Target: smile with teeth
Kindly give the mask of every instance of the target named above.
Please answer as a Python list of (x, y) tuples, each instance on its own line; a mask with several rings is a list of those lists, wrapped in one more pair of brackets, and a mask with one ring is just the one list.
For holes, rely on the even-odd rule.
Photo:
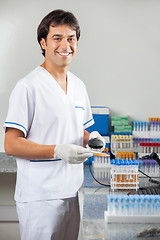
[(58, 52), (59, 55), (64, 56), (68, 56), (73, 52)]

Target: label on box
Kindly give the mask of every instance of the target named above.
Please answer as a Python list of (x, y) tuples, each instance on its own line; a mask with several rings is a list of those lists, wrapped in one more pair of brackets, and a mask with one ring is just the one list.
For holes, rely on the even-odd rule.
[(111, 126), (123, 126), (128, 125), (128, 116), (112, 116), (111, 119)]
[(132, 132), (132, 126), (128, 125), (129, 126), (116, 126), (114, 127), (114, 131), (118, 133), (121, 132)]

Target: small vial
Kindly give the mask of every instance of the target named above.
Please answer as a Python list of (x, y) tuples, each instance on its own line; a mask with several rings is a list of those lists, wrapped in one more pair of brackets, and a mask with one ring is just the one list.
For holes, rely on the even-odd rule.
[(118, 187), (122, 186), (119, 184), (120, 182), (121, 170), (120, 172), (121, 168), (119, 159), (116, 159), (116, 167), (117, 181), (117, 187)]
[(158, 143), (158, 153), (160, 153), (160, 143)]
[(148, 122), (145, 122), (145, 126), (144, 131), (148, 131)]
[(112, 135), (111, 138), (112, 142), (111, 140), (112, 144), (112, 149), (113, 149), (117, 148), (115, 146), (115, 135)]
[(120, 210), (119, 208), (119, 214), (123, 216), (124, 214), (124, 208), (125, 200), (124, 195), (119, 195), (120, 199), (119, 200), (119, 206)]
[(152, 121), (150, 121), (150, 131), (153, 131), (154, 130), (154, 126)]
[(146, 153), (150, 153), (150, 143), (145, 143), (146, 145)]
[(130, 202), (129, 207), (130, 208), (129, 211), (130, 215), (133, 215), (131, 216), (135, 215), (135, 210), (134, 212), (135, 204), (135, 199), (134, 195), (129, 195), (129, 204)]
[(124, 215), (128, 215), (129, 211), (129, 197), (125, 195), (124, 198)]
[(134, 136), (130, 135), (130, 147), (132, 150), (133, 146), (133, 137)]
[(145, 150), (144, 143), (141, 142), (140, 145), (140, 151), (141, 153), (145, 153)]
[(122, 143), (123, 139), (122, 141), (122, 135), (119, 135), (119, 148), (121, 148), (122, 150), (123, 146), (123, 141)]
[(139, 215), (139, 206), (138, 195), (134, 195), (135, 202), (134, 215), (137, 215), (135, 216)]
[(127, 159), (125, 163), (126, 169), (126, 174), (127, 172), (126, 177), (126, 186), (128, 189), (129, 185), (128, 182), (129, 184), (129, 163)]
[(150, 147), (149, 151), (150, 149), (150, 152), (154, 152), (154, 148), (155, 144), (153, 143), (149, 143)]
[(133, 162), (133, 166), (134, 180), (134, 187), (138, 188), (138, 185), (137, 187), (138, 183), (138, 164), (139, 164), (137, 160), (134, 160)]
[(156, 210), (155, 208), (156, 212), (156, 216), (157, 214), (159, 217), (160, 213), (160, 195), (156, 195)]
[(129, 177), (129, 182), (130, 182), (129, 186), (132, 188), (134, 185), (133, 186), (134, 179), (133, 166), (133, 161), (131, 160), (129, 160), (129, 174), (130, 172)]
[(151, 215), (151, 200), (150, 195), (146, 195), (146, 215)]
[(114, 149), (118, 149), (119, 147), (118, 139), (118, 135), (115, 135), (115, 146), (116, 148)]
[(114, 210), (116, 216), (118, 212), (118, 198), (115, 194), (114, 199), (114, 206), (115, 212)]
[(139, 195), (139, 215), (143, 215), (144, 213), (144, 206), (143, 195)]

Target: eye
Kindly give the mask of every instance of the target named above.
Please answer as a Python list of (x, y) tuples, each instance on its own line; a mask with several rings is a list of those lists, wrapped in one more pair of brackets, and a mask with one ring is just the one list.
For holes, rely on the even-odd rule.
[(60, 37), (56, 37), (52, 39), (55, 41), (60, 41), (62, 39)]
[(72, 38), (74, 37), (70, 38), (67, 40), (70, 42), (75, 42), (76, 40), (76, 38)]

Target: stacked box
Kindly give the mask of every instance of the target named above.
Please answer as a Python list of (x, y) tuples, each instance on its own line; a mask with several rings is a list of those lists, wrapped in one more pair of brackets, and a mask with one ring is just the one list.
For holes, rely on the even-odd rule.
[(114, 132), (118, 133), (123, 132), (132, 132), (132, 128), (129, 124), (128, 126), (115, 126), (114, 128)]
[(112, 116), (111, 119), (111, 126), (124, 126), (128, 125), (128, 116)]
[(112, 116), (111, 119), (111, 126), (115, 127), (114, 128), (114, 132), (118, 133), (122, 132), (121, 133), (127, 132), (131, 133), (132, 131), (132, 126), (130, 125), (128, 125), (128, 116)]
[(98, 131), (102, 136), (107, 136), (109, 132), (109, 108), (104, 106), (91, 106), (93, 116), (95, 123), (95, 124), (88, 128), (86, 130), (90, 132), (94, 131)]

